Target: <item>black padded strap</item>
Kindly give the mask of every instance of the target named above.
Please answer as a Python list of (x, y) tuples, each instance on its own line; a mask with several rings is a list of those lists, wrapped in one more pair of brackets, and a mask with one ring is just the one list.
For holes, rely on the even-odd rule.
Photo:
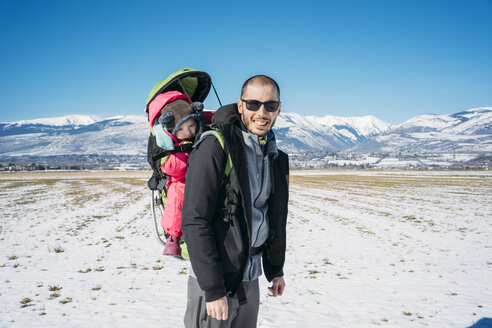
[(250, 250), (250, 256), (254, 256), (260, 254), (264, 249), (265, 248), (264, 245), (262, 245), (258, 247), (252, 247)]
[(236, 293), (239, 303), (240, 306), (245, 304), (247, 303), (247, 299), (243, 284), (242, 282), (241, 282), (238, 289)]
[(155, 162), (157, 160), (170, 155), (181, 152), (191, 152), (193, 148), (193, 144), (191, 143), (187, 143), (177, 146), (176, 146), (174, 150), (169, 150), (157, 149), (152, 155), (152, 160)]

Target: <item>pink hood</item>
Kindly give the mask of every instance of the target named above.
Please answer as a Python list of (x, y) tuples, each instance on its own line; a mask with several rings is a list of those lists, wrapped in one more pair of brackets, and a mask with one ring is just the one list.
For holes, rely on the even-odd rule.
[(161, 110), (166, 104), (176, 100), (181, 99), (189, 103), (191, 102), (188, 97), (180, 92), (176, 91), (170, 91), (158, 95), (149, 105), (149, 119), (150, 127), (153, 129), (155, 121), (159, 116)]

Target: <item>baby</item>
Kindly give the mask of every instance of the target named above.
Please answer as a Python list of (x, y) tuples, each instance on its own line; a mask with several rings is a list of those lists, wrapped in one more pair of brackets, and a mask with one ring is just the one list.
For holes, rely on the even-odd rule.
[(200, 112), (204, 106), (199, 107), (195, 102), (192, 106), (186, 96), (176, 91), (172, 91), (159, 95), (155, 100), (159, 107), (163, 104), (157, 123), (153, 126), (156, 134), (157, 143), (161, 148), (168, 149), (177, 149), (177, 146), (189, 145), (188, 151), (177, 152), (169, 156), (160, 169), (170, 177), (167, 184), (167, 200), (161, 221), (161, 225), (168, 236), (163, 254), (181, 257), (180, 239), (182, 235), (181, 224), (181, 215), (184, 193), (187, 162), (192, 145), (201, 123)]

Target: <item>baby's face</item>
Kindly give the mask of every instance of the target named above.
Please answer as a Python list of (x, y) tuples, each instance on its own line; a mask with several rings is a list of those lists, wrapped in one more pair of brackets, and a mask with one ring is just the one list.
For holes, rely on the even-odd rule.
[(179, 128), (175, 135), (177, 139), (183, 140), (191, 138), (195, 136), (197, 131), (197, 125), (195, 119), (189, 119), (189, 120), (182, 124)]

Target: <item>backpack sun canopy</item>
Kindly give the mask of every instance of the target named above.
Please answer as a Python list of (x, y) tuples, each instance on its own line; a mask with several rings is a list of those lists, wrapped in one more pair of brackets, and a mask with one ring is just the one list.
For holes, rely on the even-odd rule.
[(167, 78), (155, 84), (148, 97), (146, 103), (146, 112), (149, 113), (149, 105), (155, 97), (162, 93), (170, 91), (178, 91), (188, 96), (192, 102), (198, 101), (199, 102), (203, 102), (207, 96), (210, 90), (212, 82), (211, 81), (211, 77), (205, 72), (204, 72), (189, 68), (184, 68), (172, 74)]

